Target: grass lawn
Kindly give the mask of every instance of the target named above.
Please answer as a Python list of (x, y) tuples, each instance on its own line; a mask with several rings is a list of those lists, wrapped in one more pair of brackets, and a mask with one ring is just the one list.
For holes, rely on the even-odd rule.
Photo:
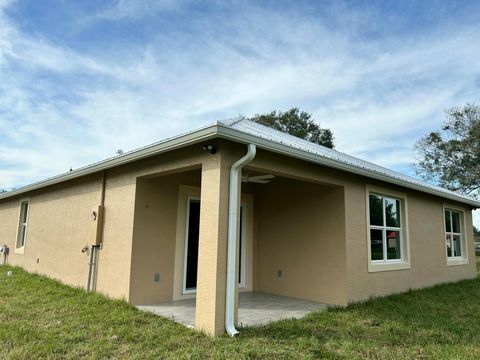
[[(49, 358), (53, 359), (108, 358), (148, 359), (152, 358), (199, 359), (210, 358), (247, 359), (291, 359), (314, 358), (345, 359), (421, 359), (425, 358), (446, 359), (480, 359), (480, 278), (387, 297), (349, 306), (315, 313), (301, 320), (282, 321), (262, 327), (244, 329), (236, 339), (225, 336), (214, 339), (157, 316), (141, 312), (124, 302), (109, 299), (97, 294), (87, 294), (82, 290), (69, 287), (44, 277), (29, 274), (18, 268), (0, 266), (0, 358), (17, 359)], [(7, 270), (13, 270), (13, 276), (6, 277)], [(480, 256), (476, 264), (480, 267)]]

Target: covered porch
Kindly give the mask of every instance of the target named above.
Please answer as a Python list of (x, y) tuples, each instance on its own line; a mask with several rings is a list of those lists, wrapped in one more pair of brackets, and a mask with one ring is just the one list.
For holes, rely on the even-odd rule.
[[(257, 325), (285, 318), (299, 318), (314, 310), (323, 309), (329, 304), (343, 304), (345, 299), (345, 273), (346, 269), (344, 188), (327, 176), (328, 170), (319, 174), (317, 169), (282, 157), (271, 159), (271, 154), (259, 151), (255, 160), (243, 170), (239, 205), (236, 278), (238, 282), (238, 298), (235, 303), (237, 326)], [(224, 333), (225, 311), (229, 164), (240, 157), (246, 148), (242, 148), (226, 161), (211, 161), (179, 171), (148, 175), (137, 180), (129, 302), (141, 309), (174, 319), (179, 322), (215, 334)], [(250, 181), (259, 177), (261, 181)]]

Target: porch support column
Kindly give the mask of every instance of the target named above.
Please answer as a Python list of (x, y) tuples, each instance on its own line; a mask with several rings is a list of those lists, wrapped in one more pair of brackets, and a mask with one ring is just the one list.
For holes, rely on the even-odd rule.
[(226, 272), (228, 217), (229, 183), (229, 172), (230, 164), (226, 155), (219, 152), (204, 162), (202, 166), (200, 218), (198, 261), (196, 307), (195, 327), (213, 336), (220, 335), (225, 332)]

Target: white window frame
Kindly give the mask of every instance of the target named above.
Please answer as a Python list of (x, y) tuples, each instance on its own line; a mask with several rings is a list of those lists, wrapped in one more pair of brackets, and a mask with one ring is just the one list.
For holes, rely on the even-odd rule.
[[(408, 206), (407, 195), (396, 191), (367, 185), (366, 188), (366, 205), (367, 251), (368, 271), (371, 272), (385, 271), (402, 270), (406, 270), (411, 268), (410, 261), (409, 238), (408, 221)], [(383, 204), (383, 226), (374, 225), (370, 225), (370, 194), (391, 198), (395, 200), (400, 200), (400, 227), (391, 227), (386, 225), (385, 215), (385, 207)], [(371, 260), (371, 237), (370, 230), (372, 229), (381, 230), (384, 232), (389, 230), (394, 231), (399, 231), (400, 235), (401, 259), (387, 259), (386, 248), (387, 250), (386, 239), (383, 243), (383, 260)]]
[[(187, 289), (186, 286), (187, 262), (188, 256), (188, 247), (189, 227), (190, 209), (190, 205), (191, 201), (200, 201), (200, 196), (187, 196), (186, 214), (185, 221), (185, 232), (183, 265), (182, 284), (182, 294), (185, 295), (192, 294), (196, 294), (197, 290), (196, 289)], [(242, 229), (242, 239), (241, 243), (242, 245), (239, 250), (241, 253), (240, 281), (238, 284), (239, 288), (245, 288), (246, 269), (246, 258), (247, 254), (246, 247), (246, 233), (247, 229), (246, 224), (247, 220), (246, 215), (247, 214), (246, 207), (247, 207), (246, 203), (242, 202), (241, 205), (243, 214)]]
[[(25, 245), (27, 239), (28, 225), (30, 213), (30, 198), (20, 199), (19, 214), (18, 219), (17, 234), (15, 244), (15, 254), (24, 254)], [(25, 222), (22, 222), (22, 218), (24, 217), (24, 204), (27, 204), (26, 216)], [(23, 234), (23, 237), (22, 241), (23, 243), (20, 247), (20, 240)], [(24, 227), (24, 231), (22, 231), (23, 229)]]
[[(445, 253), (447, 264), (447, 266), (465, 265), (469, 263), (468, 258), (468, 241), (465, 212), (464, 209), (454, 205), (448, 204), (443, 204), (442, 216), (444, 227), (444, 234), (443, 238), (445, 249)], [(453, 235), (460, 235), (461, 253), (463, 254), (460, 256), (448, 256), (448, 252), (447, 247), (446, 238), (449, 233), (452, 237), (451, 236), (452, 255), (453, 253)], [(450, 211), (451, 230), (453, 230), (452, 212), (459, 213), (460, 221), (460, 233), (448, 232), (446, 228), (445, 213), (446, 211)]]

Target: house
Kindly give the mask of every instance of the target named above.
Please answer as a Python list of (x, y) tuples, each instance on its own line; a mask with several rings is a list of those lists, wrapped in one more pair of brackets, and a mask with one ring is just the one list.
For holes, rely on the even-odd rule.
[(213, 335), (236, 332), (238, 294), (254, 290), (328, 304), (342, 304), (476, 276), (471, 210), (480, 207), (480, 202), (353, 157), (291, 136), (246, 120), (236, 120), (221, 122), (75, 170), (0, 195), (0, 243), (11, 248), (7, 260), (11, 264), (117, 298), (123, 298), (135, 305), (154, 304), (196, 297), (195, 327)]

